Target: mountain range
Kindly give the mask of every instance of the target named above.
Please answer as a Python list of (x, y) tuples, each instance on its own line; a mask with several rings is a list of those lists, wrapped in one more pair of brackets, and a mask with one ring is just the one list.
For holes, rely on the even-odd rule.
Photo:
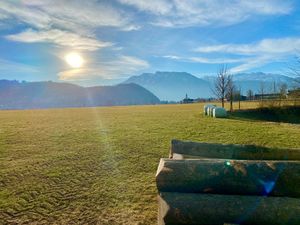
[(114, 86), (106, 86), (84, 87), (67, 83), (60, 83), (48, 81), (49, 82), (20, 82), (16, 81), (0, 80), (0, 109), (21, 109), (44, 108), (76, 107), (105, 106), (126, 105), (157, 104), (161, 101), (153, 94), (144, 88), (136, 84), (121, 84)]
[[(203, 98), (214, 97), (212, 90), (214, 86), (215, 78), (214, 76), (207, 76), (200, 78), (185, 72), (158, 72), (154, 73), (144, 73), (138, 76), (132, 76), (123, 83), (135, 83), (142, 86), (150, 91), (160, 98), (161, 100), (176, 101), (182, 100), (186, 94), (191, 98)], [(241, 73), (233, 75), (233, 80), (237, 88), (241, 88), (243, 95), (250, 89), (255, 93), (258, 93), (261, 86), (263, 84), (265, 91), (269, 92), (273, 91), (274, 81), (277, 86), (283, 83), (287, 84), (290, 88), (294, 86), (294, 79), (290, 77), (278, 74), (257, 72), (255, 73)]]
[[(154, 73), (145, 73), (138, 76), (132, 76), (120, 84), (113, 86), (105, 86), (83, 87), (75, 84), (54, 82), (50, 81), (44, 82), (24, 82), (4, 80), (0, 80), (0, 109), (22, 109), (45, 108), (76, 107), (104, 106), (131, 105), (160, 104), (160, 100), (173, 101), (180, 101), (187, 95), (191, 98), (205, 98), (214, 97), (212, 91), (214, 85), (215, 77), (209, 76), (199, 78), (191, 74), (184, 72), (158, 72)], [(256, 73), (242, 73), (234, 75), (233, 78), (236, 87), (240, 87), (244, 96), (250, 88), (254, 93), (258, 93), (261, 86), (263, 83), (265, 93), (272, 92), (274, 88), (274, 82), (277, 86), (284, 83), (290, 88), (295, 85), (295, 79), (287, 76), (276, 74), (258, 72)]]
[(257, 72), (255, 73), (243, 73), (237, 74), (233, 76), (233, 80), (235, 83), (236, 87), (240, 87), (243, 93), (244, 93), (245, 95), (248, 90), (250, 90), (254, 91), (254, 93), (258, 93), (262, 85), (264, 88), (266, 93), (270, 93), (274, 91), (274, 84), (277, 91), (279, 87), (279, 86), (283, 84), (287, 84), (288, 88), (293, 88), (295, 85), (295, 79), (284, 75), (268, 73)]
[(187, 93), (190, 98), (197, 98), (199, 97), (206, 98), (211, 96), (210, 91), (210, 81), (199, 78), (191, 74), (184, 72), (157, 72), (155, 73), (144, 73), (138, 76), (133, 76), (128, 79), (123, 83), (135, 83), (144, 87), (153, 93), (161, 99), (161, 100), (176, 101), (182, 100)]

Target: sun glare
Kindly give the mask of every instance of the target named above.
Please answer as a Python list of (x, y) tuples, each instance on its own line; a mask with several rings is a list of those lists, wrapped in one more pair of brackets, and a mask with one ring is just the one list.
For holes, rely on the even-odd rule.
[(83, 65), (84, 61), (81, 55), (77, 53), (74, 52), (67, 54), (65, 57), (66, 62), (72, 67), (75, 68), (79, 68)]

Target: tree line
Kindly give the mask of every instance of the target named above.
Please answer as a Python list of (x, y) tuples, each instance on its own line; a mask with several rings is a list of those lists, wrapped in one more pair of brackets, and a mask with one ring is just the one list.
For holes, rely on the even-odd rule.
[(241, 87), (237, 86), (234, 82), (232, 73), (230, 74), (226, 65), (222, 65), (219, 70), (216, 77), (212, 91), (215, 96), (221, 101), (223, 108), (226, 100), (230, 103), (230, 111), (233, 111), (233, 101), (238, 101), (240, 110), (240, 102), (243, 100), (253, 100), (260, 101), (260, 107), (265, 107), (267, 101), (268, 105), (267, 106), (283, 106), (283, 100), (287, 99), (287, 95), (291, 99), (295, 101), (295, 104), (297, 104), (297, 100), (300, 99), (300, 58), (297, 58), (297, 65), (290, 68), (291, 71), (295, 77), (295, 82), (298, 83), (293, 89), (289, 90), (286, 83), (276, 83), (274, 80), (272, 87), (267, 87), (264, 82), (261, 82), (257, 93), (250, 89), (246, 91), (246, 96), (242, 95)]

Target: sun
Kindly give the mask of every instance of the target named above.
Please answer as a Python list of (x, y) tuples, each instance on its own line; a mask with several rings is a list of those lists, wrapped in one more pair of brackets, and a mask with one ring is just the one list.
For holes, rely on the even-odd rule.
[(78, 68), (82, 67), (82, 66), (84, 62), (84, 61), (81, 55), (75, 52), (72, 52), (65, 55), (65, 60), (70, 66), (74, 68)]

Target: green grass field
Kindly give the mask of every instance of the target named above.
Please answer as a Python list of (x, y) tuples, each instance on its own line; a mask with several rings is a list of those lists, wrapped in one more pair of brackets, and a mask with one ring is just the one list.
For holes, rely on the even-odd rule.
[[(177, 139), (221, 143), (252, 144), (273, 147), (300, 147), (300, 126), (296, 124), (269, 122), (262, 120), (240, 119), (240, 117), (232, 117), (228, 119), (216, 119), (203, 116), (202, 112), (203, 104), (191, 104), (187, 105), (167, 105), (93, 108), (37, 110), (13, 111), (0, 111), (0, 224), (23, 224), (27, 223), (42, 224), (157, 224), (157, 211), (155, 177), (158, 162), (161, 157), (167, 157), (171, 139)], [(242, 104), (242, 108), (255, 107), (255, 103), (246, 105)]]

